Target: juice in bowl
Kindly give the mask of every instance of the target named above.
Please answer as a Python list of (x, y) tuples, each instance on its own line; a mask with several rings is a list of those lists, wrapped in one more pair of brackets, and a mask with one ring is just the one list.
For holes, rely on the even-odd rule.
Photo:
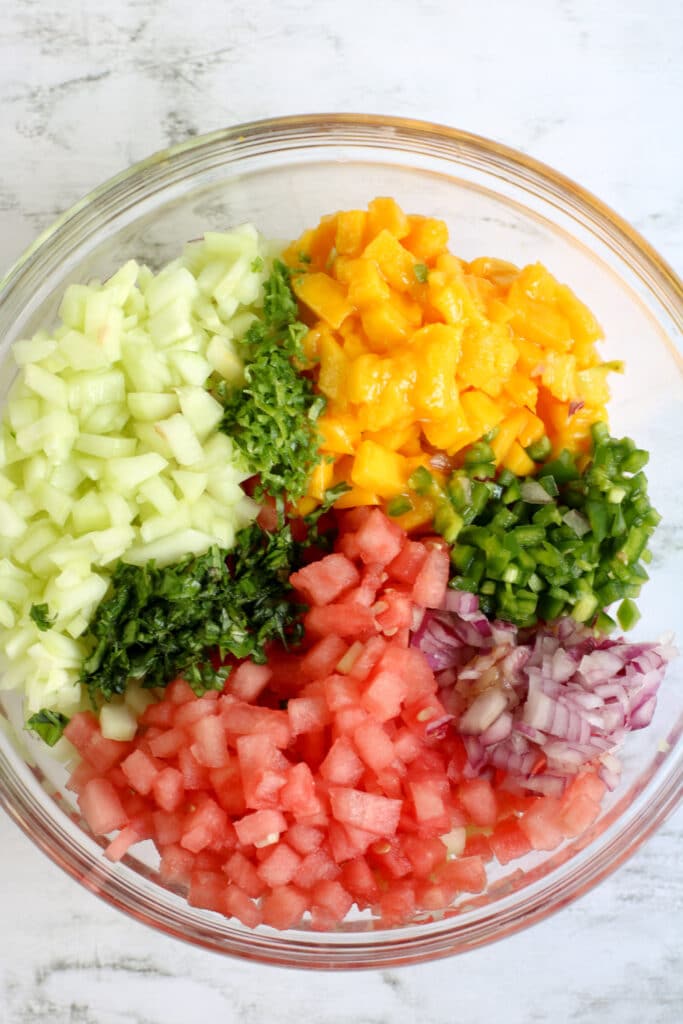
[[(629, 357), (547, 261), (510, 262), (515, 250), (458, 255), (458, 219), (380, 193), (350, 205), (330, 203), (314, 217), (272, 232), (272, 210), (228, 230), (194, 230), (154, 267), (131, 258), (98, 277), (83, 275), (60, 292), (57, 317), (13, 343), (16, 371), (3, 420), (3, 678), (14, 729), (58, 790), (58, 807), (42, 808), (43, 827), (66, 827), (89, 852), (89, 884), (131, 912), (177, 934), (243, 955), (332, 966), (417, 959), (485, 940), (480, 917), (495, 906), (499, 935), (512, 926), (519, 895), (542, 903), (554, 873), (600, 871), (612, 850), (596, 848), (665, 762), (676, 738), (658, 723), (675, 667), (671, 614), (637, 623), (661, 529), (646, 475), (648, 452), (634, 426), (634, 439), (612, 431), (610, 392), (629, 376)], [(647, 749), (647, 778), (632, 764)], [(202, 189), (196, 189), (191, 214), (202, 213)], [(51, 800), (31, 782), (31, 799)]]

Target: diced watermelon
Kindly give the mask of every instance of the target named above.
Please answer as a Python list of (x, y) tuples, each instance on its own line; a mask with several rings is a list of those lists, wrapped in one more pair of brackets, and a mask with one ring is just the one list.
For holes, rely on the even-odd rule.
[(179, 728), (171, 728), (165, 730), (153, 738), (149, 740), (150, 751), (155, 757), (167, 759), (177, 755), (182, 747), (187, 745), (188, 740), (186, 732)]
[(490, 846), (496, 858), (500, 864), (506, 864), (513, 860), (526, 855), (531, 849), (531, 843), (521, 828), (517, 819), (511, 817), (498, 822), (489, 839)]
[(321, 729), (330, 722), (329, 708), (324, 696), (308, 696), (289, 699), (287, 706), (287, 712), (292, 735), (296, 736), (302, 733)]
[(136, 749), (121, 762), (122, 770), (132, 788), (142, 795), (146, 795), (151, 792), (155, 781), (159, 773), (159, 763), (140, 749)]
[(176, 844), (172, 844), (163, 849), (159, 869), (159, 874), (162, 881), (170, 885), (188, 885), (189, 883), (195, 859), (193, 855)]
[(360, 756), (367, 766), (377, 773), (388, 767), (394, 760), (396, 756), (394, 746), (385, 728), (378, 722), (372, 718), (367, 718), (353, 731), (353, 742)]
[(228, 678), (228, 691), (244, 702), (254, 702), (266, 687), (272, 676), (272, 669), (266, 665), (258, 665), (247, 659), (241, 662)]
[(209, 846), (217, 845), (221, 847), (229, 844), (233, 829), (224, 810), (212, 799), (207, 796), (202, 802), (188, 817), (183, 835), (180, 841), (180, 845), (191, 852), (197, 853)]
[(316, 680), (323, 679), (334, 672), (338, 664), (348, 649), (348, 645), (338, 635), (330, 634), (320, 640), (311, 647), (301, 659), (299, 666), (301, 674), (307, 679)]
[(170, 845), (179, 844), (185, 829), (184, 817), (182, 814), (161, 810), (152, 812), (153, 833), (155, 841), (160, 848), (164, 848)]
[(152, 788), (155, 801), (161, 809), (170, 812), (177, 810), (181, 805), (184, 799), (185, 793), (184, 781), (181, 772), (169, 765), (159, 771), (154, 779)]
[(296, 818), (306, 817), (317, 814), (321, 810), (322, 806), (316, 791), (315, 781), (311, 770), (306, 762), (302, 761), (290, 767), (287, 772), (285, 782), (279, 793), (279, 804), (282, 809), (290, 813)]
[(340, 870), (338, 865), (324, 848), (320, 847), (306, 855), (301, 862), (294, 878), (296, 885), (307, 890), (321, 880), (332, 880), (339, 876)]
[(354, 603), (340, 603), (313, 607), (304, 615), (304, 627), (307, 632), (315, 636), (323, 636), (334, 634), (342, 637), (367, 638), (377, 629), (374, 615), (370, 608)]
[(347, 786), (353, 786), (362, 777), (364, 770), (364, 765), (358, 756), (351, 741), (347, 736), (343, 735), (335, 740), (319, 769), (321, 775), (330, 785)]
[(484, 864), (481, 858), (476, 856), (468, 856), (447, 860), (435, 870), (435, 877), (437, 882), (444, 882), (451, 885), (458, 891), (474, 893), (482, 892), (486, 885), (486, 872)]
[(178, 754), (178, 768), (181, 773), (185, 789), (191, 790), (202, 789), (207, 789), (210, 783), (209, 778), (208, 769), (203, 765), (198, 762), (189, 748), (182, 748)]
[(314, 915), (320, 909), (327, 911), (326, 919), (327, 925), (342, 922), (353, 905), (353, 898), (339, 881), (331, 879), (322, 879), (314, 885), (311, 895), (312, 899), (312, 911)]
[(377, 882), (372, 870), (363, 856), (359, 856), (344, 863), (341, 869), (341, 882), (361, 907), (372, 904), (378, 898), (379, 892)]
[(181, 677), (178, 677), (166, 686), (165, 691), (165, 702), (170, 702), (171, 705), (181, 705), (185, 703), (193, 703), (197, 698), (189, 683)]
[(191, 874), (188, 896), (188, 902), (191, 906), (223, 913), (225, 904), (225, 893), (227, 886), (227, 880), (223, 874), (208, 870), (195, 870)]
[(117, 836), (109, 843), (104, 852), (106, 857), (113, 862), (119, 861), (123, 857), (130, 847), (140, 841), (141, 835), (133, 824), (129, 824), (119, 832)]
[(223, 703), (224, 698), (220, 698), (220, 714), (226, 731), (236, 737), (242, 735), (248, 735), (256, 733), (268, 735), (276, 746), (282, 748), (289, 746), (292, 737), (287, 712), (243, 703)]
[(243, 792), (246, 806), (254, 809), (276, 807), (280, 799), (280, 791), (285, 784), (290, 766), (288, 761), (268, 734), (255, 733), (237, 738), (237, 752)]
[(95, 778), (88, 781), (78, 799), (78, 804), (81, 812), (92, 832), (97, 835), (107, 834), (117, 829), (123, 828), (128, 822), (128, 818), (117, 793), (110, 781), (104, 778)]
[(364, 563), (379, 563), (386, 565), (396, 558), (402, 547), (404, 536), (403, 531), (378, 509), (373, 509), (358, 529), (356, 533), (356, 542), (359, 556)]
[(307, 603), (320, 606), (331, 604), (346, 591), (357, 585), (360, 577), (358, 571), (352, 562), (342, 553), (332, 553), (304, 567), (290, 576), (290, 584), (302, 594)]
[(216, 715), (218, 711), (218, 705), (215, 699), (206, 696), (199, 698), (195, 698), (193, 702), (186, 702), (178, 707), (174, 720), (174, 726), (177, 728), (187, 728), (205, 717)]
[(462, 781), (458, 788), (458, 799), (474, 825), (485, 827), (494, 826), (498, 817), (498, 808), (496, 794), (490, 782), (485, 777)]
[(223, 870), (230, 881), (252, 898), (258, 898), (266, 890), (266, 885), (251, 860), (246, 857), (241, 851), (236, 850), (228, 859), (223, 866)]
[(305, 855), (312, 852), (320, 847), (325, 837), (323, 829), (296, 822), (289, 826), (286, 837), (289, 845), (299, 853)]
[(381, 669), (374, 673), (361, 696), (361, 706), (380, 722), (385, 722), (399, 714), (408, 693), (408, 680), (397, 672)]
[(279, 842), (270, 849), (268, 854), (258, 867), (257, 872), (265, 884), (272, 888), (287, 884), (293, 880), (302, 861), (302, 857), (289, 845), (284, 842)]
[(430, 549), (413, 585), (412, 596), (415, 603), (425, 608), (438, 608), (442, 606), (446, 593), (450, 569), (450, 561), (448, 552), (443, 546), (435, 547)]
[(191, 751), (199, 763), (210, 768), (224, 767), (229, 761), (229, 754), (223, 720), (215, 716), (208, 716), (200, 719), (191, 726), (189, 730), (195, 742), (191, 746)]
[(263, 917), (261, 910), (254, 902), (242, 889), (235, 885), (229, 885), (224, 892), (224, 912), (229, 916), (236, 918), (247, 927), (254, 928), (262, 923)]
[(246, 815), (238, 820), (234, 824), (240, 843), (244, 845), (264, 845), (287, 830), (287, 821), (279, 810), (261, 809)]
[(400, 582), (413, 585), (426, 560), (428, 551), (423, 543), (406, 539), (398, 554), (387, 566), (387, 571), (390, 577)]
[(323, 685), (323, 691), (329, 709), (334, 712), (349, 706), (359, 706), (361, 688), (357, 681), (344, 675), (332, 674), (325, 679)]
[(556, 849), (564, 839), (563, 829), (561, 823), (561, 800), (551, 797), (540, 797), (535, 804), (518, 819), (520, 827), (527, 837), (533, 849), (547, 851)]
[(291, 884), (274, 888), (264, 895), (261, 906), (263, 923), (277, 929), (282, 930), (292, 928), (299, 924), (309, 905), (309, 896)]
[(392, 836), (396, 831), (401, 810), (401, 801), (392, 799), (346, 787), (331, 787), (329, 791), (332, 813), (337, 820), (344, 824), (357, 827), (380, 836)]
[(395, 879), (404, 878), (412, 873), (412, 862), (405, 856), (398, 841), (394, 840), (383, 840), (370, 846), (367, 855), (368, 861), (379, 869), (385, 878)]
[(445, 861), (447, 852), (443, 842), (437, 837), (420, 838), (413, 835), (408, 835), (401, 842), (403, 852), (410, 862), (416, 876), (422, 878), (427, 877), (441, 864)]
[(209, 783), (220, 806), (232, 817), (239, 817), (243, 815), (246, 809), (246, 805), (238, 757), (232, 755), (227, 765), (221, 768), (209, 769)]
[(413, 917), (417, 908), (415, 884), (412, 880), (398, 879), (381, 894), (375, 911), (381, 918), (384, 924), (388, 926), (401, 924), (410, 921)]

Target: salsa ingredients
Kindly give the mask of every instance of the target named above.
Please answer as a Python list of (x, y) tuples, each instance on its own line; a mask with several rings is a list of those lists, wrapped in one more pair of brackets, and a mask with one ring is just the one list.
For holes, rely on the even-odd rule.
[(311, 381), (300, 372), (305, 360), (302, 343), (307, 327), (298, 320), (298, 308), (289, 286), (289, 270), (280, 260), (275, 260), (270, 275), (265, 282), (263, 318), (253, 321), (241, 341), (240, 349), (245, 353), (244, 386), (236, 389), (224, 381), (219, 383), (218, 392), (225, 408), (220, 428), (240, 450), (245, 465), (260, 476), (256, 497), (265, 492), (278, 498), (285, 494), (291, 502), (300, 498), (306, 490), (310, 473), (319, 458), (316, 422), (325, 405), (325, 399), (315, 392)]
[(602, 779), (612, 790), (618, 781), (620, 766), (615, 754), (627, 732), (648, 726), (654, 713), (658, 689), (675, 649), (665, 644), (630, 643), (625, 640), (605, 637), (567, 617), (529, 632), (506, 623), (491, 621), (481, 611), (476, 595), (449, 590), (443, 610), (427, 613), (411, 641), (425, 656), (445, 689), (450, 679), (454, 691), (445, 706), (454, 714), (454, 728), (464, 736), (470, 770), (477, 775), (488, 765), (506, 772), (509, 782), (530, 790), (556, 796), (563, 794), (567, 778), (591, 764), (597, 768)]
[[(460, 260), (448, 250), (448, 232), (443, 220), (405, 214), (392, 198), (378, 198), (364, 210), (350, 210), (324, 217), (316, 228), (306, 232), (286, 250), (295, 292), (312, 317), (312, 326), (304, 342), (318, 387), (328, 400), (319, 422), (323, 450), (334, 462), (320, 467), (326, 483), (343, 480), (353, 485), (339, 507), (380, 504), (402, 492), (415, 465), (430, 463), (435, 451), (456, 462), (463, 450), (496, 427), (495, 464), (523, 476), (537, 469), (527, 449), (547, 434), (555, 452), (584, 449), (590, 442), (590, 424), (606, 418), (607, 376), (614, 365), (602, 363), (594, 347), (602, 332), (590, 311), (539, 263), (522, 269), (496, 259)], [(403, 524), (409, 527), (430, 522), (434, 512), (428, 501), (410, 511)], [(320, 482), (314, 477), (309, 494), (315, 500)]]
[(473, 774), (465, 745), (446, 703), (453, 695), (452, 679), (436, 676), (423, 652), (408, 646), (411, 623), (425, 611), (419, 601), (440, 606), (446, 597), (447, 555), (441, 543), (413, 541), (378, 510), (359, 509), (342, 519), (335, 550), (297, 571), (290, 580), (308, 602), (306, 647), (295, 653), (273, 648), (265, 665), (243, 660), (228, 678), (222, 695), (212, 690), (198, 700), (186, 682), (178, 678), (166, 688), (163, 700), (146, 708), (132, 744), (105, 740), (89, 711), (74, 716), (65, 733), (83, 756), (69, 784), (91, 829), (100, 835), (118, 831), (105, 852), (115, 861), (140, 839), (152, 838), (159, 849), (161, 878), (188, 893), (189, 903), (236, 917), (249, 926), (296, 927), (307, 914), (314, 928), (334, 928), (356, 902), (387, 926), (448, 907), (458, 894), (482, 892), (486, 883), (485, 861), (494, 856), (503, 864), (534, 849), (552, 849), (595, 819), (605, 787), (592, 771), (572, 766), (550, 798), (526, 794), (503, 776)]
[(225, 233), (209, 233), (156, 274), (131, 260), (106, 282), (69, 286), (61, 303), (59, 326), (14, 344), (13, 355), (19, 367), (0, 430), (0, 662), (4, 685), (26, 691), (28, 713), (47, 707), (70, 713), (80, 703), (79, 666), (90, 651), (85, 635), (119, 558), (141, 567), (152, 559), (161, 567), (205, 552), (213, 546), (232, 548), (237, 530), (253, 518), (258, 508), (240, 486), (252, 469), (243, 465), (229, 438), (219, 430), (224, 408), (207, 390), (209, 380), (240, 385), (243, 367), (236, 342), (261, 315), (263, 284), (268, 275), (269, 247), (252, 226)]
[(608, 631), (617, 625), (603, 610), (620, 600), (617, 617), (622, 628), (629, 629), (638, 619), (633, 601), (648, 578), (644, 563), (649, 559), (647, 544), (661, 518), (649, 502), (644, 468), (649, 456), (628, 438), (613, 439), (602, 422), (592, 426), (592, 450), (578, 459), (566, 450), (558, 458), (544, 463), (534, 479), (514, 476), (508, 469), (496, 474), (493, 446), (481, 441), (466, 451), (464, 466), (445, 479), (443, 486), (422, 466), (409, 480), (419, 494), (429, 494), (435, 501), (434, 527), (451, 544), (452, 586), (478, 594), (480, 606), (487, 615), (523, 626), (553, 621), (566, 614), (581, 622), (600, 620), (600, 627)]

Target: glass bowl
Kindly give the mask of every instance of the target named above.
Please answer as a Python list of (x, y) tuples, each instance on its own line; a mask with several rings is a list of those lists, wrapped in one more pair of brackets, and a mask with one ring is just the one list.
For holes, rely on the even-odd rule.
[[(681, 626), (680, 580), (683, 576), (681, 475), (683, 289), (672, 270), (628, 225), (574, 183), (521, 154), (481, 138), (436, 125), (400, 119), (350, 115), (317, 115), (267, 120), (214, 133), (154, 155), (100, 187), (65, 214), (34, 243), (0, 284), (0, 402), (12, 377), (8, 355), (11, 343), (52, 321), (67, 283), (105, 277), (131, 256), (157, 266), (176, 255), (184, 242), (204, 232), (251, 221), (272, 238), (294, 238), (328, 211), (365, 205), (376, 195), (393, 195), (405, 209), (447, 219), (453, 251), (468, 259), (487, 254), (521, 264), (540, 260), (591, 307), (605, 330), (604, 356), (626, 360), (627, 372), (612, 385), (611, 422), (613, 434), (627, 433), (652, 452), (649, 472), (652, 501), (664, 517), (653, 544), (652, 578), (639, 601), (642, 615), (634, 636), (651, 639)], [(141, 922), (208, 949), (266, 963), (315, 968), (376, 968), (417, 962), (460, 952), (509, 935), (566, 905), (618, 867), (665, 820), (680, 800), (683, 776), (683, 671), (680, 658), (669, 667), (653, 723), (624, 744), (622, 785), (605, 800), (601, 816), (588, 832), (551, 853), (535, 854), (493, 872), (486, 895), (461, 900), (438, 920), (421, 920), (384, 930), (360, 914), (335, 932), (252, 930), (208, 912), (195, 909), (158, 881), (154, 855), (143, 844), (117, 865), (102, 858), (102, 845), (82, 828), (71, 794), (64, 791), (65, 769), (23, 731), (17, 695), (0, 694), (0, 803), (27, 835), (54, 861), (93, 892)]]

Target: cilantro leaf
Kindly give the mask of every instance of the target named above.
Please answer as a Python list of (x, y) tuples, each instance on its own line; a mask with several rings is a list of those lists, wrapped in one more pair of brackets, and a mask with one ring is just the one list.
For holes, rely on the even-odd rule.
[(318, 460), (318, 436), (315, 423), (326, 405), (324, 398), (316, 394), (312, 382), (297, 368), (305, 361), (301, 341), (308, 330), (298, 319), (298, 307), (291, 288), (289, 269), (277, 259), (264, 286), (264, 319), (252, 323), (243, 340), (247, 350), (244, 387), (228, 393), (226, 388), (217, 387), (217, 396), (225, 408), (220, 429), (230, 436), (241, 454), (246, 466), (260, 477), (257, 499), (265, 492), (275, 496), (285, 494), (294, 501), (305, 492), (309, 475)]
[(47, 709), (42, 709), (34, 714), (26, 721), (26, 727), (35, 732), (47, 745), (51, 747), (55, 745), (61, 737), (65, 728), (69, 721), (67, 717), (61, 713)]
[(29, 615), (40, 631), (48, 631), (54, 624), (56, 620), (56, 616), (52, 618), (49, 617), (49, 609), (47, 604), (33, 604), (30, 609)]
[(429, 269), (427, 265), (423, 263), (415, 263), (413, 268), (415, 277), (420, 283), (424, 283), (428, 280)]

